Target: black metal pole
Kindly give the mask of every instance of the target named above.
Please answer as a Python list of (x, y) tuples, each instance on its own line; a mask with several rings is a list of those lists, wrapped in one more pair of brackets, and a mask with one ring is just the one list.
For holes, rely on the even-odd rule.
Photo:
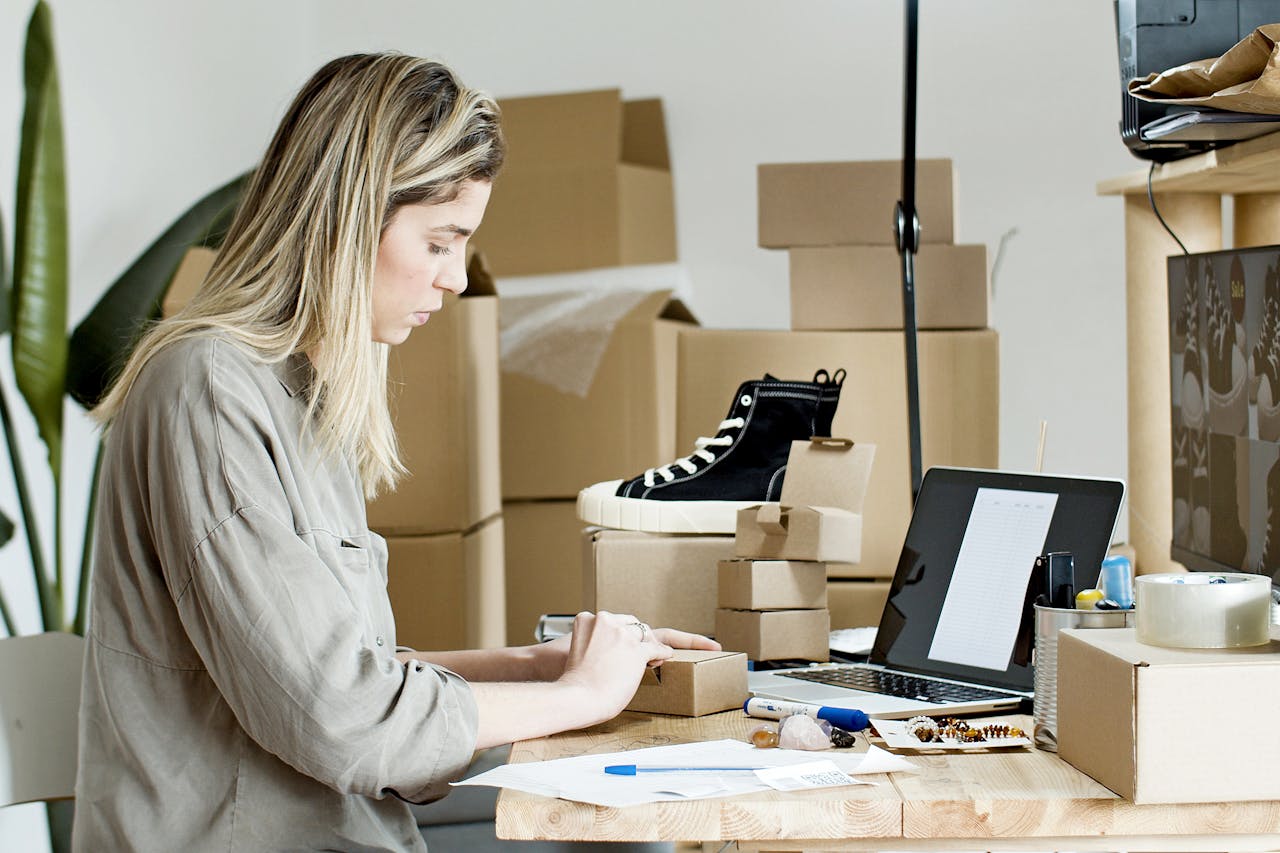
[(895, 220), (897, 244), (901, 259), (904, 340), (905, 350), (912, 505), (919, 494), (922, 477), (920, 409), (919, 400), (917, 332), (915, 309), (915, 280), (914, 257), (919, 247), (920, 225), (915, 206), (916, 152), (916, 100), (917, 90), (918, 0), (905, 0), (905, 51), (902, 196), (897, 205)]

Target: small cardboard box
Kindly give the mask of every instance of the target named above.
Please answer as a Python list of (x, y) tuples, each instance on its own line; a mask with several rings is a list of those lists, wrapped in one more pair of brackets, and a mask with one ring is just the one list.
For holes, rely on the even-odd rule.
[(1274, 708), (1280, 707), (1280, 642), (1275, 627), (1269, 645), (1226, 650), (1164, 648), (1137, 643), (1134, 629), (1063, 629), (1058, 640), (1058, 748), (1061, 757), (1116, 793), (1136, 803), (1185, 803), (1280, 799), (1280, 741), (1270, 733)]
[(368, 526), (386, 535), (396, 535), (468, 530), (482, 519), (501, 512), (501, 484), (499, 423), (498, 300), (493, 282), (477, 254), (468, 267), (468, 287), (461, 297), (446, 293), (443, 310), (401, 344), (390, 349), (388, 370), (393, 399), (393, 413), (402, 460), (410, 472), (394, 491), (379, 496), (367, 506)]
[(388, 537), (388, 592), (396, 622), (398, 644), (421, 650), (439, 650), (501, 647), (505, 645), (503, 574), (503, 518), (497, 515), (468, 532)]
[(790, 506), (778, 503), (768, 503), (738, 510), (734, 552), (737, 558), (856, 563), (860, 560), (861, 540), (861, 515), (830, 507)]
[(506, 629), (509, 644), (519, 645), (533, 642), (538, 618), (544, 614), (574, 614), (583, 609), (582, 584), (582, 522), (577, 519), (575, 500), (510, 502), (503, 505), (506, 564)]
[(502, 122), (508, 145), (506, 162), (474, 242), (486, 254), (496, 275), (503, 277), (635, 264), (669, 262), (677, 259), (673, 188), (661, 100), (653, 99), (624, 102), (618, 89), (501, 99)]
[(686, 716), (700, 716), (721, 711), (741, 708), (747, 697), (747, 659), (745, 654), (725, 651), (676, 650), (673, 656), (657, 668), (646, 671), (627, 710)]
[(890, 582), (855, 580), (832, 580), (827, 583), (827, 597), (832, 629), (878, 626), (889, 594)]
[(697, 323), (682, 303), (661, 291), (650, 294), (615, 325), (585, 397), (562, 390), (528, 376), (504, 370), (501, 376), (501, 423), (502, 493), (504, 499), (574, 499), (582, 488), (602, 481), (632, 477), (653, 466), (667, 463), (676, 458), (675, 425), (676, 361), (679, 331)]
[(642, 533), (592, 527), (582, 533), (583, 595), (586, 609), (630, 613), (653, 626), (671, 627), (702, 634), (710, 634), (716, 626), (718, 564), (732, 555), (733, 537)]
[[(830, 565), (829, 576), (893, 577), (911, 514), (910, 472), (905, 384), (903, 380), (904, 346), (901, 332), (823, 332), (741, 331), (689, 328), (680, 334), (677, 447), (692, 447), (697, 436), (714, 434), (740, 382), (769, 373), (784, 379), (810, 379), (818, 369), (833, 370), (842, 367), (848, 371), (832, 429), (833, 435), (854, 437), (877, 447), (863, 506), (862, 561), (856, 566)], [(988, 331), (922, 332), (919, 337), (920, 392), (923, 466), (944, 465), (984, 468), (999, 467), (999, 349), (997, 333)]]
[(827, 607), (826, 567), (824, 563), (796, 561), (754, 560), (725, 560), (718, 564), (718, 603), (721, 608), (745, 610), (818, 609)]
[[(895, 246), (859, 246), (794, 248), (789, 251), (790, 271), (791, 328), (800, 330), (866, 330), (903, 328), (903, 305), (899, 255)], [(989, 323), (986, 245), (962, 245), (924, 244), (916, 258), (915, 310), (918, 329), (947, 329), (986, 328)]]
[(740, 610), (720, 608), (715, 612), (715, 636), (725, 650), (744, 651), (751, 660), (798, 660), (829, 661), (830, 614), (826, 609), (785, 610), (769, 611)]
[[(845, 162), (762, 164), (758, 168), (759, 246), (766, 248), (867, 244), (894, 245), (893, 214), (902, 192), (901, 160)], [(954, 243), (954, 179), (950, 159), (923, 159), (917, 161), (916, 206), (921, 226), (922, 243)]]

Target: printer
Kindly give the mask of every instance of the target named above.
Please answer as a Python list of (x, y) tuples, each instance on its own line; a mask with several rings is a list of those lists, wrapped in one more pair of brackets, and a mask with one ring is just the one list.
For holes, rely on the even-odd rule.
[(1280, 0), (1114, 0), (1122, 103), (1120, 127), (1121, 138), (1136, 157), (1161, 162), (1177, 159), (1242, 138), (1218, 130), (1205, 132), (1198, 139), (1195, 133), (1176, 134), (1172, 137), (1158, 138), (1143, 128), (1181, 113), (1203, 112), (1187, 106), (1150, 103), (1133, 98), (1127, 91), (1129, 80), (1198, 60), (1220, 56), (1260, 25), (1280, 22)]

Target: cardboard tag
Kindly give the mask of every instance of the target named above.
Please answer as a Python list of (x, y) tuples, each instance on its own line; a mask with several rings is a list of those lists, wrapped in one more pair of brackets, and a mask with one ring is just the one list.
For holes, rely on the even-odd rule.
[(789, 455), (787, 468), (779, 503), (791, 506), (810, 506), (833, 507), (861, 515), (875, 453), (875, 444), (856, 443), (849, 439), (816, 437), (806, 441), (793, 441)]

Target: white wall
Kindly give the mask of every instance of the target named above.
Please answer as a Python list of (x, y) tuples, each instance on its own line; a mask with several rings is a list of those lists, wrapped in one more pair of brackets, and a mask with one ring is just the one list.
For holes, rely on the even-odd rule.
[[(596, 0), (469, 0), (465, 3), (394, 0), (355, 4), (341, 0), (225, 0), (213, 5), (164, 0), (53, 0), (67, 138), (72, 250), (71, 324), (78, 322), (113, 278), (192, 200), (252, 164), (293, 92), (322, 61), (345, 52), (389, 48), (444, 59), (469, 83), (501, 96), (615, 86), (631, 97), (661, 96), (665, 101), (675, 177), (680, 253), (693, 281), (693, 307), (706, 326), (785, 328), (788, 310), (785, 254), (755, 247), (755, 164), (762, 162), (900, 157), (903, 4), (886, 0), (730, 0), (607, 2)], [(1040, 418), (1050, 422), (1046, 470), (1121, 476), (1126, 474), (1122, 204), (1093, 194), (1097, 179), (1137, 169), (1118, 138), (1118, 82), (1110, 1), (921, 0), (918, 154), (953, 158), (958, 178), (957, 240), (987, 243), (993, 260), (1002, 236), (1010, 235), (997, 279), (993, 323), (1001, 335), (1001, 466), (1032, 467)], [(20, 0), (0, 6), (0, 207), (11, 230), (17, 134), (21, 119), (21, 47), (30, 5)], [(76, 564), (94, 440), (84, 417), (71, 406), (66, 466), (67, 560)], [(37, 628), (24, 543), (16, 539), (0, 552), (0, 582), (26, 633)], [(40, 832), (40, 811), (22, 807), (0, 812), (0, 846), (26, 849)], [(27, 435), (27, 462), (39, 501), (50, 501), (41, 452), (11, 385), (7, 355), (1, 369)], [(0, 509), (17, 516), (8, 466), (0, 472)]]

